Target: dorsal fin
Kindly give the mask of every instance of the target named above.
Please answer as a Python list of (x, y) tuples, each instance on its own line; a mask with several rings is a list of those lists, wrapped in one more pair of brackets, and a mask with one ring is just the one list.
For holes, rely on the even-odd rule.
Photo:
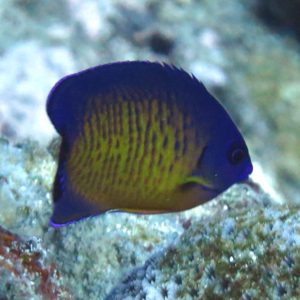
[(66, 126), (71, 123), (76, 112), (81, 111), (86, 102), (86, 99), (90, 96), (94, 96), (119, 85), (134, 87), (153, 88), (161, 88), (175, 92), (181, 90), (185, 90), (188, 95), (195, 94), (200, 100), (199, 93), (206, 93), (205, 87), (194, 77), (183, 70), (171, 65), (164, 63), (141, 61), (128, 61), (126, 62), (119, 62), (97, 66), (62, 78), (52, 89), (47, 100), (47, 112), (57, 131), (61, 134)]

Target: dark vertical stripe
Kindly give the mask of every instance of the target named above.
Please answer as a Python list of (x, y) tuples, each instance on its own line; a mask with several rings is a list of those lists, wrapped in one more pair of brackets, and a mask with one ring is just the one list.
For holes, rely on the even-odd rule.
[(133, 114), (131, 105), (131, 101), (129, 101), (127, 102), (128, 116), (128, 124), (129, 140), (129, 144), (128, 157), (132, 156), (131, 155), (133, 143), (134, 142), (133, 135), (133, 129), (134, 131), (133, 122)]
[(85, 120), (86, 125), (86, 129), (84, 130), (84, 134), (86, 137), (87, 144), (86, 149), (84, 152), (83, 157), (81, 163), (82, 166), (86, 166), (90, 164), (91, 160), (91, 155), (93, 143), (93, 137), (92, 135), (93, 133), (91, 121), (91, 117), (90, 112), (87, 112), (86, 115), (86, 122)]
[(112, 90), (111, 99), (112, 97), (111, 101), (111, 105), (112, 122), (112, 135), (115, 136), (116, 134), (116, 108), (115, 110), (116, 104), (116, 94), (115, 89)]
[(165, 149), (167, 148), (168, 144), (168, 137), (169, 136), (165, 135), (163, 141), (162, 147)]
[(113, 119), (112, 108), (113, 104), (111, 103), (109, 103), (108, 106), (108, 139), (109, 147), (112, 147), (113, 128)]
[[(87, 105), (88, 104), (84, 105), (83, 110), (81, 113), (82, 118), (80, 120), (81, 125), (80, 128), (81, 128), (80, 133), (81, 134), (85, 150), (87, 147), (88, 142), (87, 138), (88, 138), (84, 131), (86, 116), (88, 112), (88, 108)], [(88, 102), (88, 101), (89, 100), (85, 101)]]
[(90, 99), (89, 111), (88, 116), (88, 125), (89, 131), (88, 135), (89, 143), (89, 150), (88, 152), (90, 157), (92, 150), (93, 152), (94, 146), (94, 142), (95, 138), (94, 134), (95, 134), (93, 129), (92, 118), (94, 112), (93, 109), (94, 109), (93, 104), (93, 99)]
[(128, 173), (131, 178), (135, 178), (135, 175), (137, 167), (137, 161), (138, 139), (138, 134), (137, 121), (139, 118), (139, 116), (137, 112), (137, 108), (139, 96), (138, 93), (132, 93), (131, 97), (131, 101), (130, 128), (130, 136), (129, 143), (130, 143), (128, 156), (127, 161), (131, 163), (127, 166), (129, 171)]
[[(109, 100), (107, 95), (106, 100), (108, 100), (103, 107), (104, 122), (101, 124), (103, 124), (103, 128), (105, 143), (108, 144), (109, 132), (109, 120), (108, 105), (107, 103)], [(107, 179), (107, 174), (109, 163), (109, 148), (108, 146), (106, 150), (103, 154), (102, 174), (103, 178), (102, 185), (101, 189), (104, 189), (106, 185)]]
[(111, 129), (111, 133), (110, 137), (111, 139), (110, 148), (110, 152), (111, 162), (109, 166), (109, 182), (110, 190), (113, 189), (114, 175), (114, 171), (116, 162), (115, 145), (115, 118), (114, 109), (115, 103), (111, 103), (110, 107), (110, 111)]
[(114, 134), (115, 142), (114, 147), (115, 163), (112, 170), (113, 181), (113, 185), (117, 187), (117, 183), (116, 183), (119, 179), (121, 175), (120, 168), (120, 162), (121, 158), (120, 149), (120, 138), (119, 134), (120, 122), (119, 108), (118, 97), (117, 93), (115, 92), (114, 117), (115, 130)]
[(164, 127), (163, 112), (163, 108), (162, 104), (163, 105), (162, 101), (158, 101), (158, 112), (159, 118), (158, 116), (160, 131), (161, 133), (164, 132)]
[(136, 119), (135, 128), (137, 135), (136, 142), (135, 146), (134, 157), (137, 157), (139, 149), (139, 144), (141, 141), (141, 133), (142, 135), (141, 128), (141, 124), (142, 110), (141, 112), (139, 105), (140, 101), (138, 98), (135, 102), (135, 113)]
[(183, 149), (182, 151), (183, 155), (186, 155), (187, 151), (188, 141), (187, 133), (185, 131), (183, 139)]
[(97, 152), (99, 152), (101, 148), (101, 142), (100, 125), (100, 117), (99, 104), (97, 104), (99, 103), (95, 104), (95, 109), (96, 125), (96, 131), (97, 129), (96, 137), (97, 141), (96, 142), (96, 146)]
[(147, 155), (149, 150), (149, 139), (150, 125), (151, 127), (150, 120), (151, 108), (150, 103), (148, 98), (144, 103), (145, 111), (146, 113), (144, 114), (146, 119), (146, 126), (144, 134), (145, 138), (144, 149), (144, 155)]
[(146, 106), (146, 102), (144, 98), (143, 100), (142, 97), (144, 95), (140, 95), (141, 100), (139, 100), (139, 122), (138, 137), (138, 141), (136, 147), (137, 152), (136, 159), (136, 165), (137, 163), (136, 170), (136, 175), (137, 173), (140, 178), (142, 173), (143, 167), (143, 163), (144, 149), (143, 150), (142, 157), (140, 158), (138, 157), (140, 152), (140, 151), (139, 147), (144, 148), (145, 145), (145, 140), (144, 138), (145, 130), (142, 124), (143, 123), (147, 120), (145, 119), (147, 114), (145, 104)]
[(181, 155), (180, 151), (181, 149), (180, 150), (181, 146), (180, 148), (182, 141), (181, 142), (180, 137), (179, 130), (181, 130), (181, 127), (180, 129), (176, 129), (175, 134), (174, 150), (175, 154), (175, 159), (178, 159)]

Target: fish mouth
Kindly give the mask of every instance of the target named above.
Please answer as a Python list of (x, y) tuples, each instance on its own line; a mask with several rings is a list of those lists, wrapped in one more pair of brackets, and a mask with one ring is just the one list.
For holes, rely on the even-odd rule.
[(239, 177), (238, 182), (238, 183), (242, 183), (248, 180), (249, 179), (249, 175), (243, 175)]
[(253, 168), (252, 164), (249, 164), (240, 174), (238, 178), (238, 181), (241, 182), (246, 181), (249, 177), (253, 170)]

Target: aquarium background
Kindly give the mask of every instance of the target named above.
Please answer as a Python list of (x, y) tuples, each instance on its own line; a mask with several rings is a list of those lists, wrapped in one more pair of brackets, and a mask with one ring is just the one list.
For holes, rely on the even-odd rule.
[[(299, 210), (300, 150), (300, 23), (299, 19), (300, 1), (218, 0), (106, 0), (100, 1), (84, 0), (0, 0), (0, 266), (0, 299), (229, 299), (257, 299), (261, 297), (272, 299), (296, 299), (300, 296), (299, 281), (300, 271), (300, 215)], [(45, 112), (45, 102), (50, 89), (61, 77), (95, 65), (122, 60), (139, 60), (164, 61), (183, 68), (197, 77), (220, 101), (230, 113), (246, 139), (254, 164), (251, 184), (237, 185), (214, 201), (184, 213), (155, 216), (120, 214), (110, 214), (57, 230), (48, 227), (48, 220), (51, 213), (51, 187), (56, 168), (57, 136)]]

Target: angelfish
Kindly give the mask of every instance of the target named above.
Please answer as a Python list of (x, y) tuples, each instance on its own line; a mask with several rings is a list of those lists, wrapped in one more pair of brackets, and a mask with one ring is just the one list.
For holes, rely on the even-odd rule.
[(154, 62), (133, 61), (113, 63), (97, 66), (63, 78), (52, 88), (47, 100), (47, 113), (55, 128), (62, 138), (58, 166), (53, 188), (54, 211), (50, 222), (51, 226), (61, 226), (88, 217), (114, 210), (139, 213), (161, 213), (182, 211), (196, 206), (214, 198), (235, 183), (247, 179), (252, 170), (251, 160), (244, 139), (235, 124), (222, 106), (195, 77), (180, 69), (170, 65)]

